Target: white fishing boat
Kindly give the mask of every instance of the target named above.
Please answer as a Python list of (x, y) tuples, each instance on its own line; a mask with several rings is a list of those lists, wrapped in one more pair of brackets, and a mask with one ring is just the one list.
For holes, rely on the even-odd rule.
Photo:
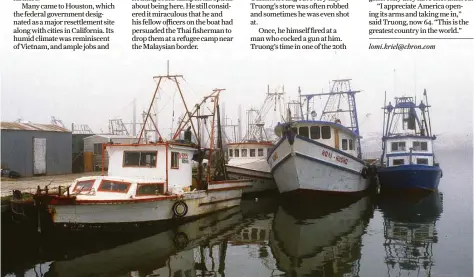
[(228, 173), (235, 178), (248, 178), (252, 179), (252, 186), (244, 189), (243, 194), (258, 192), (277, 190), (270, 167), (266, 159), (267, 155), (274, 146), (273, 140), (267, 133), (265, 129), (265, 118), (273, 104), (273, 108), (275, 112), (280, 105), (284, 91), (280, 92), (277, 90), (271, 93), (269, 86), (263, 106), (259, 109), (251, 109), (247, 110), (247, 130), (244, 138), (236, 142), (230, 142), (226, 144), (227, 150), (228, 162), (226, 166)]
[[(239, 205), (241, 200), (242, 189), (249, 185), (249, 179), (231, 180), (218, 169), (224, 167), (222, 147), (216, 150), (213, 143), (210, 148), (207, 174), (203, 174), (201, 165), (193, 185), (193, 171), (192, 160), (198, 160), (199, 164), (202, 162), (203, 152), (200, 146), (200, 137), (197, 133), (192, 134), (191, 129), (195, 130), (192, 115), (199, 114), (199, 108), (203, 103), (198, 104), (193, 112), (189, 112), (184, 102), (187, 117), (183, 117), (172, 140), (166, 141), (160, 136), (157, 143), (140, 144), (144, 128), (141, 131), (137, 144), (104, 144), (104, 150), (108, 151), (109, 163), (107, 176), (93, 176), (80, 178), (74, 181), (63, 194), (52, 195), (39, 190), (35, 200), (38, 206), (47, 205), (54, 226), (70, 226), (77, 227), (102, 226), (133, 223), (137, 224), (160, 223), (179, 218), (191, 218)], [(163, 78), (174, 80), (184, 101), (177, 78), (181, 76), (158, 76), (159, 80), (143, 127), (149, 119), (156, 127), (150, 112), (161, 82)], [(206, 100), (210, 98), (218, 112), (219, 90), (215, 90)], [(191, 125), (184, 133), (184, 140), (178, 137), (187, 125)]]
[(227, 171), (231, 177), (237, 178), (248, 179), (252, 179), (252, 186), (244, 189), (243, 193), (261, 192), (265, 191), (276, 190), (276, 184), (271, 173), (270, 167), (265, 159), (267, 154), (272, 148), (274, 143), (267, 141), (254, 141), (256, 142), (246, 141), (248, 142), (234, 143), (227, 144), (227, 148), (229, 160), (226, 166)]
[[(298, 101), (289, 104), (288, 122), (276, 125), (275, 132), (280, 139), (267, 158), (280, 193), (298, 192), (302, 191), (332, 193), (359, 193), (368, 189), (370, 183), (369, 170), (362, 158), (355, 97), (357, 91), (353, 91), (350, 86), (350, 79), (334, 80), (331, 92), (327, 93), (300, 95), (304, 102)], [(315, 120), (316, 114), (314, 110), (310, 112), (310, 102), (317, 96), (329, 96), (319, 120)], [(345, 102), (349, 108), (343, 109), (341, 104)], [(303, 114), (303, 106), (306, 106), (306, 115)], [(350, 115), (343, 118), (344, 114)], [(311, 114), (312, 120), (308, 119)]]

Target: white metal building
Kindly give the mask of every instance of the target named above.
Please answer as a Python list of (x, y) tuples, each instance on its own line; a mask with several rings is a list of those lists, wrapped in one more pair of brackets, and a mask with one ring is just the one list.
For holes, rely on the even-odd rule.
[[(120, 135), (98, 134), (84, 138), (84, 152), (92, 152), (94, 155), (94, 159), (93, 164), (94, 170), (100, 170), (102, 166), (102, 144), (111, 142), (115, 144), (125, 144), (136, 143), (138, 139), (132, 136)], [(107, 152), (104, 158), (104, 162), (105, 168), (108, 168), (108, 157)]]

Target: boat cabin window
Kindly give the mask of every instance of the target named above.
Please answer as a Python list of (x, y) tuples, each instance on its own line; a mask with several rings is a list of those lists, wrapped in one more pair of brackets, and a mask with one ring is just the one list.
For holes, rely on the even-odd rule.
[(391, 147), (392, 151), (406, 151), (405, 144), (405, 142), (392, 142)]
[(179, 152), (171, 152), (171, 169), (179, 169)]
[(331, 137), (331, 130), (330, 126), (322, 126), (321, 129), (321, 133), (322, 139), (330, 139)]
[(300, 136), (309, 138), (309, 128), (306, 126), (302, 126), (304, 127), (299, 127), (299, 134)]
[(426, 158), (417, 158), (417, 164), (428, 165), (428, 159)]
[(311, 139), (320, 139), (320, 127), (318, 126), (312, 126), (311, 125), (310, 130)]
[(239, 157), (240, 156), (240, 152), (239, 149), (235, 149), (235, 157)]
[(259, 158), (260, 156), (264, 156), (264, 152), (263, 148), (259, 148), (258, 150), (258, 154)]
[(429, 150), (427, 148), (427, 142), (414, 141), (413, 144), (413, 150), (416, 151), (425, 151)]
[(164, 192), (164, 184), (162, 183), (148, 183), (146, 184), (138, 184), (136, 195), (139, 196), (154, 195), (163, 194)]
[(348, 150), (348, 140), (346, 139), (342, 139), (342, 150)]
[(129, 151), (125, 151), (123, 157), (124, 157), (123, 166), (126, 167), (156, 167), (157, 156), (157, 152), (151, 152)]
[(229, 149), (229, 157), (233, 157), (233, 149)]
[(349, 150), (354, 150), (354, 141), (351, 139), (349, 139)]
[(394, 159), (393, 162), (394, 167), (396, 165), (404, 165), (404, 159)]
[(247, 157), (247, 149), (242, 149), (242, 157)]
[(250, 157), (255, 157), (256, 155), (256, 149), (250, 149)]
[(95, 181), (96, 180), (89, 180), (85, 181), (78, 181), (75, 186), (73, 191), (76, 192), (90, 191), (91, 190), (93, 185)]
[(108, 192), (112, 192), (127, 193), (131, 184), (131, 183), (115, 181), (107, 180), (102, 180), (100, 185), (98, 189), (98, 191)]
[(298, 128), (296, 127), (292, 127), (291, 129), (294, 134), (298, 134)]

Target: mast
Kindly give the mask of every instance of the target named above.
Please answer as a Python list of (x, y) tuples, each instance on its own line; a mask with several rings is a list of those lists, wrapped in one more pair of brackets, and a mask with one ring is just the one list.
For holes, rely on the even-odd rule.
[(382, 137), (382, 153), (386, 152), (385, 151), (385, 141), (383, 140), (385, 128), (385, 115), (386, 99), (386, 90), (384, 93), (384, 107), (382, 108), (383, 110), (383, 120)]
[(245, 136), (239, 141), (251, 140), (262, 141), (266, 141), (270, 140), (266, 133), (264, 129), (265, 125), (265, 120), (271, 108), (276, 112), (278, 102), (278, 109), (281, 114), (281, 109), (280, 104), (281, 96), (284, 95), (284, 92), (279, 92), (278, 89), (274, 92), (270, 92), (270, 87), (271, 86), (267, 85), (267, 90), (266, 97), (264, 101), (262, 106), (258, 109), (251, 108), (246, 111), (247, 117), (247, 128)]
[(429, 130), (429, 134), (426, 135), (431, 136), (432, 136), (431, 125), (430, 117), (429, 108), (428, 98), (427, 96), (426, 89), (424, 89), (424, 93), (423, 93), (425, 97), (427, 109), (428, 117)]
[[(140, 143), (143, 133), (146, 127), (146, 125), (148, 118), (151, 118), (150, 113), (157, 94), (162, 80), (163, 76), (159, 76), (159, 79), (155, 90), (151, 101), (147, 112), (144, 121), (143, 126), (142, 126), (138, 140), (138, 143)], [(159, 139), (161, 139), (161, 135), (159, 135)], [(156, 129), (157, 133), (159, 133), (158, 129), (157, 131)]]
[(226, 180), (227, 178), (227, 174), (224, 157), (222, 138), (222, 134), (220, 116), (220, 110), (218, 102), (216, 105), (217, 121), (217, 143), (218, 151), (216, 152), (218, 161), (217, 162), (216, 169), (214, 175), (214, 179), (217, 180), (221, 180), (219, 179)]
[(136, 134), (136, 98), (134, 98), (133, 103), (133, 115), (132, 119), (133, 123), (132, 128), (132, 134), (135, 138)]

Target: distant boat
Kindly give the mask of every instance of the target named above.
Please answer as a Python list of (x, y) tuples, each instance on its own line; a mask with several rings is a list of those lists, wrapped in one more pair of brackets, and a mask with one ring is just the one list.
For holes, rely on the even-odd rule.
[(252, 179), (252, 186), (243, 189), (243, 194), (247, 194), (268, 191), (276, 191), (277, 188), (269, 165), (266, 159), (267, 155), (274, 146), (272, 139), (266, 132), (264, 119), (266, 114), (272, 105), (275, 105), (275, 110), (285, 92), (271, 92), (268, 86), (267, 96), (260, 110), (252, 109), (247, 110), (247, 128), (245, 137), (239, 141), (227, 143), (228, 162), (226, 168), (230, 177), (239, 178)]
[(384, 134), (382, 138), (382, 151), (381, 164), (378, 170), (378, 174), (381, 191), (392, 190), (409, 190), (421, 192), (428, 192), (437, 190), (442, 175), (442, 171), (435, 157), (433, 144), (436, 137), (432, 135), (428, 101), (425, 89), (424, 96), (426, 104), (422, 101), (417, 106), (413, 97), (399, 97), (395, 98), (395, 107), (389, 101), (389, 105), (383, 107), (384, 111)]
[[(267, 158), (280, 193), (303, 192), (301, 191), (323, 193), (348, 194), (359, 193), (368, 189), (370, 183), (369, 170), (366, 164), (362, 159), (355, 95), (359, 91), (352, 91), (350, 84), (350, 79), (333, 80), (333, 87), (329, 93), (300, 95), (304, 100), (290, 102), (288, 112), (288, 122), (276, 125), (275, 132), (280, 139)], [(315, 120), (316, 114), (314, 110), (310, 112), (310, 103), (317, 96), (328, 96), (327, 100), (319, 120)], [(303, 107), (306, 107), (306, 115), (303, 114)], [(349, 114), (345, 118), (339, 117)], [(310, 114), (313, 120), (309, 119)]]
[(274, 145), (271, 141), (244, 141), (243, 142), (231, 143), (227, 144), (229, 160), (226, 166), (226, 169), (230, 177), (242, 179), (251, 179), (251, 186), (244, 188), (243, 192), (244, 194), (249, 193), (269, 191), (276, 190), (276, 185), (270, 170), (270, 168), (266, 160), (266, 153), (268, 153)]

